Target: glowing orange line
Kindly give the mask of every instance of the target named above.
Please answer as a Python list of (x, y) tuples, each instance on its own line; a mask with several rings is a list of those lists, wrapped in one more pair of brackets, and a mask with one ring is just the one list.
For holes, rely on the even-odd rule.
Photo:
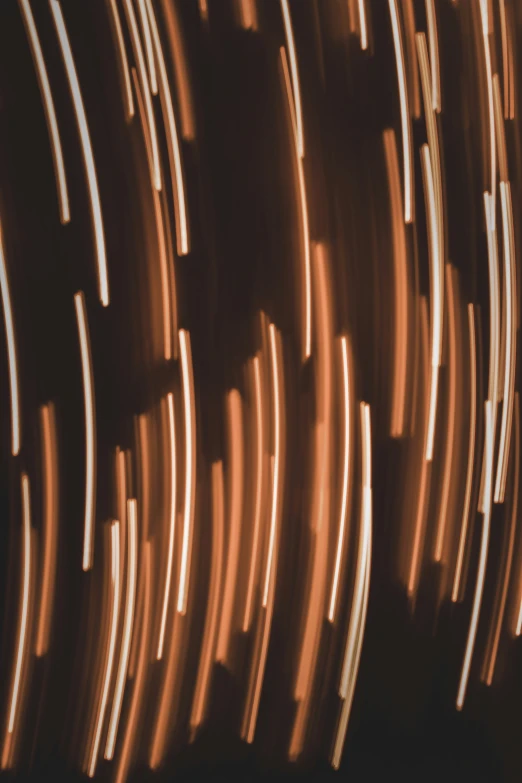
[(21, 444), (21, 420), (18, 364), (15, 333), (13, 319), (12, 306), (3, 241), (3, 231), (0, 223), (0, 286), (2, 299), (8, 356), (11, 411), (11, 452), (13, 456), (18, 456)]
[(196, 469), (196, 445), (194, 385), (190, 339), (188, 331), (181, 329), (179, 333), (181, 360), (181, 369), (183, 388), (185, 431), (185, 487), (183, 537), (177, 609), (182, 615), (186, 612), (190, 571), (190, 558), (194, 517)]
[(173, 393), (169, 393), (167, 397), (169, 432), (170, 476), (170, 515), (167, 566), (161, 616), (159, 639), (156, 657), (159, 661), (163, 655), (164, 642), (169, 599), (171, 590), (174, 550), (177, 492), (177, 471), (176, 448), (176, 439), (174, 405)]

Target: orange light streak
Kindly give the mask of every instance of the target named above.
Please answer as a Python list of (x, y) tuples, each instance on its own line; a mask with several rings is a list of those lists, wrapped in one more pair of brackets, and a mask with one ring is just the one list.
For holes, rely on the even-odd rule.
[(289, 55), (292, 84), (292, 90), (295, 112), (297, 148), (299, 158), (303, 159), (305, 154), (304, 145), (304, 136), (302, 112), (300, 87), (298, 65), (292, 24), (290, 12), (288, 4), (288, 0), (280, 0), (286, 39)]
[(170, 471), (169, 483), (170, 487), (169, 535), (168, 544), (167, 565), (161, 615), (159, 638), (156, 656), (159, 661), (163, 656), (165, 633), (172, 578), (176, 519), (177, 491), (176, 435), (175, 424), (174, 399), (173, 394), (168, 393), (167, 398), (169, 437)]
[(431, 94), (433, 111), (440, 113), (441, 109), (440, 66), (436, 12), (434, 0), (425, 0), (425, 4), (428, 32), (430, 59), (431, 81)]
[(43, 535), (44, 541), (40, 588), (39, 592), (40, 596), (36, 637), (35, 652), (38, 657), (43, 656), (48, 650), (55, 588), (58, 535), (58, 508), (59, 504), (58, 489), (58, 455), (56, 422), (54, 405), (50, 403), (40, 408), (40, 425), (42, 445), (43, 509)]
[(88, 125), (74, 60), (59, 0), (49, 0), (55, 26), (59, 41), (72, 99), (81, 143), (84, 166), (88, 185), (92, 221), (96, 247), (99, 298), (103, 306), (109, 306), (109, 288), (105, 240), (101, 205), (95, 164)]
[(14, 457), (19, 454), (21, 443), (21, 421), (18, 361), (11, 298), (4, 247), (2, 226), (0, 222), (0, 287), (2, 299), (8, 358), (11, 411), (11, 452)]
[(183, 391), (185, 434), (185, 482), (183, 536), (177, 609), (182, 615), (186, 612), (190, 571), (190, 561), (194, 518), (196, 471), (196, 434), (194, 384), (190, 338), (188, 330), (180, 329), (179, 335), (181, 358), (181, 368)]
[(110, 12), (110, 16), (118, 48), (119, 56), (120, 73), (123, 84), (123, 89), (125, 101), (125, 108), (127, 123), (133, 118), (135, 113), (131, 79), (123, 32), (117, 4), (115, 0), (107, 0), (107, 4)]
[(366, 17), (365, 0), (358, 0), (358, 14), (359, 18), (360, 40), (361, 50), (367, 50), (368, 46), (368, 41), (367, 24)]
[[(174, 65), (174, 72), (180, 113), (182, 137), (187, 141), (194, 141), (196, 134), (194, 110), (189, 81), (185, 48), (176, 5), (168, 0), (161, 0), (164, 24), (169, 38), (172, 58)], [(204, 20), (208, 22), (208, 9), (205, 1), (205, 8), (200, 7), (200, 12), (204, 14)]]
[(137, 3), (145, 48), (145, 54), (148, 65), (149, 81), (152, 95), (157, 95), (158, 91), (158, 86), (154, 58), (154, 54), (151, 34), (151, 30), (149, 24), (148, 9), (146, 8), (144, 0), (137, 0)]
[(412, 135), (408, 96), (406, 84), (405, 63), (397, 0), (388, 0), (394, 45), (400, 103), (402, 134), (404, 189), (404, 223), (410, 223), (413, 219), (413, 164)]

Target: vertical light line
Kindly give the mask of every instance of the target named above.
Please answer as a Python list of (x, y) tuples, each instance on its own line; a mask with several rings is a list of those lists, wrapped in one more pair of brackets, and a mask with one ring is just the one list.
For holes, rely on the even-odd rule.
[(301, 101), (298, 67), (293, 30), (290, 12), (288, 4), (288, 0), (280, 0), (283, 17), (287, 45), (289, 53), (290, 67), (292, 78), (293, 97), (295, 109), (297, 147), (299, 158), (303, 159), (305, 154), (304, 147), (304, 136)]
[(280, 393), (279, 384), (276, 333), (274, 324), (270, 323), (269, 327), (270, 343), (270, 352), (272, 375), (274, 407), (274, 460), (273, 483), (268, 551), (262, 603), (263, 609), (267, 606), (274, 554), (278, 510), (277, 508), (279, 491), (280, 471), (280, 430), (281, 426), (280, 417)]
[(11, 452), (13, 456), (17, 456), (20, 450), (21, 442), (20, 399), (17, 352), (10, 291), (3, 240), (2, 227), (0, 223), (0, 284), (7, 344), (11, 408)]
[(196, 455), (196, 445), (194, 383), (190, 339), (190, 335), (188, 331), (181, 329), (179, 333), (181, 360), (181, 369), (183, 389), (185, 432), (185, 483), (184, 506), (184, 521), (178, 598), (177, 609), (179, 613), (185, 614), (187, 605), (189, 579), (190, 575), (190, 553), (194, 520)]
[(161, 616), (160, 629), (158, 645), (156, 656), (159, 661), (163, 655), (165, 633), (169, 600), (171, 590), (174, 550), (176, 516), (177, 494), (177, 475), (176, 442), (174, 400), (173, 393), (168, 393), (167, 398), (169, 433), (170, 473), (170, 512), (167, 566)]
[(123, 33), (116, 0), (107, 0), (108, 5), (110, 12), (116, 39), (120, 56), (120, 68), (123, 80), (124, 91), (126, 103), (126, 118), (128, 122), (133, 118), (135, 113), (130, 72)]

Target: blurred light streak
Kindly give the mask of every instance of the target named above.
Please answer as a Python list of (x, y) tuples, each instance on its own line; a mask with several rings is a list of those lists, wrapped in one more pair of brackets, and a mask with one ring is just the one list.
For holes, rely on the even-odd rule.
[(161, 174), (161, 169), (159, 147), (149, 82), (144, 56), (143, 50), (140, 39), (137, 22), (131, 0), (123, 0), (123, 4), (129, 29), (135, 59), (141, 85), (142, 96), (144, 101), (147, 120), (147, 124), (151, 147), (152, 165), (152, 179), (154, 188), (158, 191), (162, 189)]
[(228, 482), (228, 505), (229, 509), (228, 546), (225, 567), (225, 577), (221, 617), (216, 650), (216, 660), (226, 666), (228, 658), (235, 598), (237, 591), (237, 581), (243, 509), (244, 477), (244, 439), (242, 402), (241, 397), (237, 389), (232, 389), (228, 392), (226, 401), (227, 413), (227, 434), (229, 459)]
[(252, 547), (250, 561), (245, 608), (242, 625), (243, 632), (248, 632), (252, 620), (254, 584), (257, 571), (259, 541), (261, 526), (261, 518), (265, 510), (264, 502), (266, 479), (264, 471), (266, 447), (264, 435), (265, 431), (265, 415), (264, 410), (266, 403), (264, 399), (264, 378), (262, 381), (262, 355), (258, 354), (252, 359), (251, 363), (253, 378), (255, 417), (255, 484), (254, 517), (252, 540)]
[[(161, 0), (163, 19), (170, 44), (170, 51), (174, 66), (174, 73), (180, 114), (182, 138), (186, 141), (195, 141), (196, 132), (194, 110), (189, 81), (187, 62), (182, 33), (180, 26), (176, 4), (166, 0)], [(204, 19), (208, 22), (208, 10), (206, 1), (200, 5), (200, 11)]]
[(131, 641), (133, 629), (136, 594), (138, 553), (137, 518), (137, 505), (135, 499), (128, 499), (127, 504), (128, 534), (128, 542), (127, 551), (128, 557), (127, 574), (126, 601), (123, 624), (123, 634), (115, 686), (112, 709), (109, 722), (107, 741), (105, 751), (105, 759), (113, 758), (123, 699), (125, 683), (127, 675)]
[[(152, 566), (151, 562), (152, 556), (150, 540), (143, 543), (143, 561), (142, 565), (143, 573), (143, 602), (141, 626), (139, 637), (137, 644), (139, 648), (135, 679), (122, 746), (117, 765), (115, 777), (115, 783), (123, 783), (127, 776), (133, 747), (136, 743), (136, 733), (143, 702), (146, 671), (148, 663), (148, 648), (151, 614), (151, 578)], [(134, 636), (137, 632), (137, 627), (135, 623), (134, 628)]]
[(185, 614), (187, 605), (192, 539), (194, 518), (196, 475), (196, 434), (194, 384), (190, 336), (188, 331), (180, 329), (179, 334), (183, 391), (185, 439), (185, 483), (183, 525), (183, 538), (177, 609), (181, 614)]
[(131, 121), (135, 113), (131, 78), (124, 37), (120, 18), (116, 0), (106, 0), (109, 11), (112, 24), (113, 34), (116, 41), (119, 54), (119, 65), (120, 77), (122, 82), (126, 116), (127, 122)]
[(393, 248), (395, 298), (394, 321), (395, 325), (392, 397), (391, 424), (391, 437), (400, 438), (404, 433), (409, 345), (408, 340), (409, 331), (408, 310), (408, 278), (406, 241), (404, 225), (401, 213), (401, 200), (399, 171), (395, 135), (393, 129), (386, 129), (383, 134), (390, 203)]
[(490, 399), (485, 401), (485, 449), (486, 459), (485, 482), (485, 502), (483, 516), (483, 524), (477, 573), (470, 623), (461, 673), (456, 703), (457, 710), (461, 710), (463, 706), (468, 683), (472, 657), (476, 638), (479, 616), (483, 593), (488, 551), (491, 515), (491, 500), (492, 488), (491, 483), (493, 459), (493, 424), (492, 403)]
[(328, 613), (328, 620), (333, 623), (334, 619), (338, 593), (341, 560), (344, 542), (347, 518), (349, 478), (351, 454), (352, 450), (350, 426), (350, 382), (348, 360), (348, 341), (346, 336), (342, 336), (339, 341), (341, 351), (343, 399), (343, 421), (344, 425), (343, 440), (343, 460), (342, 483), (338, 539), (337, 543), (334, 570)]
[(54, 404), (49, 403), (40, 407), (39, 412), (41, 440), (42, 446), (42, 487), (43, 527), (43, 549), (40, 586), (39, 593), (39, 606), (35, 647), (36, 656), (41, 657), (48, 651), (55, 590), (57, 552), (58, 544), (58, 519), (59, 500), (57, 431)]
[(494, 495), (494, 503), (503, 502), (504, 498), (510, 443), (511, 427), (513, 416), (513, 407), (517, 352), (516, 335), (516, 318), (514, 300), (517, 291), (516, 276), (516, 265), (514, 231), (510, 182), (500, 182), (503, 234), (504, 266), (505, 321), (505, 349), (503, 399), (497, 470)]
[(302, 160), (299, 154), (297, 131), (297, 124), (294, 106), (291, 96), (291, 87), (285, 48), (281, 46), (280, 51), (283, 79), (288, 102), (289, 111), (291, 120), (292, 134), (294, 141), (299, 197), (302, 234), (305, 290), (304, 303), (304, 321), (305, 325), (304, 356), (305, 361), (311, 356), (312, 328), (312, 291), (309, 222), (306, 185)]
[(437, 231), (437, 213), (433, 177), (429, 146), (425, 144), (421, 148), (421, 154), (429, 238), (430, 276), (430, 310), (432, 343), (431, 360), (431, 372), (429, 418), (425, 457), (427, 461), (432, 461), (433, 453), (437, 411), (439, 371), (441, 359), (442, 347), (443, 312), (443, 275), (441, 249), (439, 242), (440, 237)]
[(104, 230), (100, 198), (96, 170), (87, 119), (84, 106), (73, 56), (59, 0), (49, 0), (56, 30), (59, 41), (72, 99), (81, 143), (83, 159), (88, 186), (92, 221), (96, 247), (98, 279), (98, 295), (103, 306), (109, 306), (109, 288)]
[(157, 95), (158, 91), (158, 87), (151, 33), (151, 29), (149, 25), (148, 9), (145, 5), (144, 0), (137, 0), (137, 4), (142, 34), (145, 46), (145, 54), (148, 65), (149, 81), (152, 95)]
[(475, 451), (476, 425), (477, 390), (476, 351), (474, 304), (468, 303), (469, 342), (470, 356), (469, 360), (470, 376), (470, 410), (469, 433), (467, 466), (465, 494), (457, 559), (452, 594), (452, 601), (457, 602), (461, 590), (461, 579), (469, 518), (471, 494), (473, 479)]
[(251, 30), (255, 32), (258, 30), (258, 20), (255, 0), (237, 0), (240, 23), (241, 27), (246, 30)]
[(496, 135), (498, 141), (497, 146), (499, 173), (500, 184), (506, 183), (509, 179), (508, 172), (506, 141), (505, 130), (502, 113), (502, 108), (500, 92), (500, 82), (498, 74), (493, 74), (493, 92)]
[(88, 777), (93, 777), (95, 772), (108, 698), (114, 660), (118, 622), (118, 609), (120, 600), (121, 578), (119, 521), (114, 521), (110, 524), (111, 542), (111, 594), (112, 600), (111, 604), (110, 625), (109, 646), (105, 666), (105, 670), (100, 703), (98, 708), (95, 729), (87, 771)]
[(520, 453), (520, 426), (518, 402), (518, 392), (515, 399), (514, 433), (513, 474), (513, 491), (506, 556), (499, 575), (499, 583), (495, 600), (496, 613), (492, 619), (492, 625), (483, 667), (482, 678), (488, 686), (492, 684), (497, 655), (501, 629), (504, 616), (512, 565), (518, 512)]
[(82, 567), (85, 572), (93, 567), (94, 526), (96, 491), (96, 421), (95, 400), (92, 358), (87, 317), (84, 294), (80, 291), (75, 294), (74, 298), (80, 346), (84, 400), (85, 434), (85, 498), (83, 551)]
[(408, 75), (409, 105), (412, 119), (419, 119), (421, 114), (419, 83), (419, 77), (417, 65), (417, 60), (415, 40), (415, 19), (413, 5), (413, 0), (402, 0), (402, 10), (405, 26), (405, 32), (408, 66)]
[(161, 41), (151, 0), (146, 0), (152, 33), (152, 38), (158, 62), (160, 82), (160, 98), (166, 120), (166, 129), (167, 147), (171, 171), (175, 174), (172, 188), (175, 201), (175, 208), (174, 213), (176, 229), (177, 251), (179, 255), (185, 255), (190, 252), (190, 248), (187, 211), (185, 194), (183, 170), (178, 134), (171, 93)]
[(160, 660), (163, 656), (163, 652), (168, 608), (171, 588), (174, 553), (177, 497), (177, 473), (176, 440), (174, 401), (173, 393), (169, 393), (167, 397), (169, 441), (170, 468), (169, 485), (170, 489), (169, 516), (169, 530), (167, 560), (167, 565), (163, 595), (159, 636), (156, 658)]
[(403, 159), (404, 189), (404, 223), (409, 223), (413, 221), (413, 189), (414, 185), (413, 166), (412, 134), (405, 70), (405, 63), (397, 0), (388, 0), (392, 30), (396, 63), (401, 116)]
[(2, 300), (8, 357), (11, 412), (11, 452), (13, 456), (18, 456), (21, 445), (21, 421), (19, 380), (18, 359), (10, 290), (4, 246), (2, 226), (0, 222), (0, 285)]
[(440, 72), (438, 37), (436, 12), (434, 0), (425, 0), (425, 7), (428, 31), (429, 49), (430, 54), (429, 59), (431, 75), (431, 90), (432, 108), (434, 112), (441, 113), (441, 95)]
[(280, 516), (279, 501), (281, 474), (281, 422), (282, 398), (282, 360), (280, 344), (280, 338), (273, 323), (269, 327), (271, 373), (272, 377), (273, 411), (274, 418), (273, 422), (274, 444), (271, 506), (269, 536), (267, 559), (263, 590), (262, 604), (263, 608), (267, 608), (269, 589), (274, 567), (274, 552), (278, 521)]
[(360, 410), (362, 449), (362, 497), (358, 552), (352, 608), (339, 687), (339, 694), (343, 702), (331, 759), (332, 767), (339, 768), (343, 748), (353, 699), (365, 629), (368, 602), (371, 567), (372, 535), (372, 468), (370, 406), (361, 401)]
[[(22, 586), (20, 600), (19, 614), (15, 664), (10, 691), (10, 702), (7, 726), (7, 734), (13, 734), (20, 698), (22, 667), (24, 658), (27, 653), (28, 629), (29, 601), (31, 566), (31, 515), (29, 479), (26, 473), (22, 473), (21, 480), (22, 516), (23, 521), (22, 540), (23, 553), (22, 566)], [(2, 757), (2, 766), (6, 766)], [(5, 741), (7, 747), (7, 736)]]
[(203, 721), (207, 703), (211, 681), (211, 669), (214, 658), (218, 627), (219, 609), (223, 576), (224, 526), (224, 505), (223, 468), (221, 460), (212, 463), (211, 472), (212, 494), (212, 544), (211, 565), (207, 606), (201, 653), (193, 699), (190, 720), (190, 726), (193, 737), (195, 731)]
[(367, 50), (368, 46), (368, 38), (366, 17), (365, 0), (357, 0), (358, 4), (359, 27), (360, 29), (360, 44), (362, 50)]
[(288, 0), (280, 0), (282, 13), (289, 56), (292, 88), (295, 116), (296, 145), (299, 158), (303, 159), (305, 154), (304, 143), (304, 135), (300, 87), (298, 65), (291, 16), (288, 3)]
[(497, 180), (496, 161), (497, 157), (496, 146), (495, 121), (493, 91), (492, 64), (491, 56), (490, 39), (489, 0), (480, 0), (480, 12), (482, 24), (482, 28), (486, 75), (488, 102), (490, 146), (490, 182), (491, 204), (490, 215), (491, 227), (494, 232), (495, 229), (496, 215), (496, 192)]
[(29, 0), (18, 0), (30, 45), (32, 56), (38, 79), (39, 87), (44, 107), (47, 126), (50, 139), (56, 183), (60, 216), (60, 220), (63, 225), (70, 221), (70, 212), (67, 183), (65, 168), (57, 118), (46, 66)]

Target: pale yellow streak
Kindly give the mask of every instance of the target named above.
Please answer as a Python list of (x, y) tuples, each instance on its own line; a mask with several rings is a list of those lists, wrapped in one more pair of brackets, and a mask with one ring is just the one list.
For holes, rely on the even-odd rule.
[(137, 504), (135, 499), (128, 499), (127, 504), (127, 514), (129, 534), (129, 540), (127, 549), (128, 557), (127, 573), (126, 602), (123, 625), (123, 635), (112, 707), (109, 723), (107, 741), (105, 751), (105, 758), (109, 760), (113, 758), (124, 693), (125, 682), (127, 675), (131, 641), (133, 629), (136, 594), (137, 574)]
[(115, 520), (111, 525), (111, 577), (112, 599), (109, 646), (101, 697), (97, 718), (87, 773), (89, 777), (93, 777), (95, 773), (98, 754), (108, 698), (113, 666), (118, 624), (118, 610), (121, 588), (119, 534), (119, 523)]
[(421, 149), (422, 164), (429, 238), (430, 276), (430, 308), (432, 344), (431, 361), (431, 372), (429, 418), (425, 457), (427, 461), (432, 461), (437, 409), (439, 369), (441, 360), (443, 319), (442, 268), (442, 260), (438, 234), (434, 185), (429, 148), (425, 143)]
[(127, 122), (133, 118), (135, 113), (130, 72), (121, 22), (116, 1), (117, 0), (107, 0), (113, 23), (114, 30), (119, 52), (121, 75), (122, 75), (126, 105), (126, 112)]
[(286, 40), (289, 53), (290, 67), (292, 82), (292, 88), (295, 111), (297, 148), (299, 158), (303, 158), (305, 153), (304, 146), (304, 136), (302, 112), (299, 76), (296, 51), (292, 24), (290, 12), (288, 4), (288, 0), (280, 0), (284, 24)]
[(396, 63), (401, 115), (403, 157), (404, 187), (404, 219), (407, 224), (413, 221), (413, 158), (410, 120), (406, 82), (404, 55), (397, 0), (388, 0), (391, 21)]
[(11, 695), (7, 730), (10, 735), (13, 731), (19, 700), (21, 675), (28, 628), (29, 599), (31, 560), (31, 519), (29, 478), (24, 472), (21, 477), (22, 512), (23, 520), (23, 575), (21, 605), (21, 613), (17, 645), (16, 661)]
[(151, 34), (148, 15), (144, 0), (137, 0), (140, 20), (145, 47), (145, 51), (148, 67), (151, 91), (153, 95), (156, 95), (158, 91), (158, 87)]
[(158, 62), (160, 83), (160, 94), (166, 115), (167, 135), (167, 146), (171, 170), (174, 172), (174, 182), (173, 192), (175, 199), (176, 238), (178, 255), (185, 255), (189, 253), (190, 249), (187, 208), (185, 195), (183, 169), (176, 120), (172, 102), (172, 98), (162, 46), (151, 0), (146, 0), (152, 34), (152, 38)]
[(149, 82), (142, 45), (140, 40), (137, 22), (131, 0), (123, 0), (124, 8), (129, 28), (135, 58), (142, 88), (142, 93), (145, 104), (148, 128), (150, 136), (152, 154), (153, 176), (153, 184), (156, 190), (160, 191), (162, 186), (161, 179), (161, 170), (158, 140), (151, 97)]
[(58, 462), (56, 422), (53, 403), (40, 407), (40, 425), (42, 445), (43, 521), (43, 532), (44, 540), (43, 563), (41, 573), (40, 597), (35, 650), (37, 657), (43, 656), (48, 651), (55, 585), (58, 535)]
[(280, 437), (281, 423), (280, 416), (281, 402), (280, 398), (277, 337), (274, 324), (269, 324), (270, 352), (273, 387), (274, 413), (274, 465), (270, 523), (268, 551), (262, 602), (262, 607), (267, 608), (268, 596), (273, 564), (277, 522), (280, 473)]
[(85, 572), (92, 568), (93, 558), (96, 479), (95, 474), (96, 455), (95, 408), (95, 400), (91, 350), (87, 316), (83, 292), (76, 292), (74, 297), (80, 346), (84, 400), (85, 434), (85, 500), (83, 554), (82, 567)]
[(11, 412), (11, 452), (13, 456), (17, 456), (20, 450), (21, 442), (21, 420), (18, 364), (16, 343), (11, 298), (4, 247), (2, 227), (0, 222), (0, 285), (2, 300), (7, 345), (9, 372)]
[(478, 568), (471, 617), (457, 697), (456, 706), (458, 710), (462, 709), (466, 693), (470, 670), (472, 656), (476, 638), (478, 623), (484, 585), (488, 550), (491, 515), (491, 479), (493, 460), (493, 426), (492, 403), (488, 399), (485, 403), (486, 419), (486, 438), (485, 507), (483, 515), (483, 523)]
[(344, 427), (343, 448), (344, 460), (343, 458), (342, 488), (338, 539), (335, 560), (334, 573), (331, 591), (328, 614), (328, 620), (333, 623), (334, 619), (338, 592), (340, 568), (345, 534), (347, 511), (349, 472), (351, 453), (350, 422), (350, 386), (349, 379), (347, 339), (345, 335), (340, 338), (343, 384), (343, 417)]
[(514, 300), (516, 296), (516, 268), (512, 206), (510, 186), (509, 182), (500, 182), (503, 234), (504, 264), (505, 310), (506, 338), (504, 370), (503, 399), (497, 470), (494, 495), (494, 503), (500, 503), (504, 500), (512, 421), (517, 347), (516, 342), (516, 320)]
[(170, 473), (170, 512), (167, 566), (163, 598), (158, 645), (156, 656), (158, 661), (162, 658), (163, 654), (166, 624), (171, 587), (173, 566), (177, 499), (177, 475), (176, 442), (174, 400), (173, 393), (168, 393), (167, 398), (169, 437)]
[(465, 495), (457, 560), (451, 600), (455, 602), (458, 600), (468, 526), (474, 463), (476, 420), (476, 355), (474, 305), (468, 303), (468, 315), (470, 350), (470, 416), (467, 469)]
[(441, 113), (440, 68), (437, 23), (434, 0), (425, 0), (426, 15), (427, 21), (430, 58), (431, 82), (431, 88), (432, 108), (434, 112)]
[(312, 326), (312, 312), (311, 269), (308, 209), (306, 186), (302, 159), (299, 154), (296, 117), (291, 95), (290, 79), (285, 49), (281, 46), (280, 53), (285, 87), (291, 119), (296, 158), (300, 198), (300, 209), (302, 228), (302, 237), (304, 256), (305, 302), (305, 333), (304, 356), (305, 360), (311, 356)]
[(19, 4), (29, 41), (33, 59), (37, 74), (40, 90), (44, 105), (46, 121), (51, 143), (61, 222), (66, 225), (70, 219), (70, 211), (66, 175), (59, 131), (54, 104), (46, 67), (36, 27), (29, 0), (19, 0)]
[(181, 360), (181, 369), (183, 389), (185, 433), (185, 483), (183, 537), (177, 609), (182, 615), (186, 612), (190, 571), (190, 560), (194, 519), (196, 468), (196, 433), (194, 387), (194, 383), (190, 342), (190, 335), (188, 331), (181, 329), (179, 333)]
[(109, 288), (105, 240), (101, 206), (96, 170), (87, 119), (73, 56), (59, 0), (49, 0), (55, 26), (59, 41), (72, 99), (81, 143), (83, 159), (88, 186), (92, 221), (96, 247), (99, 298), (103, 306), (109, 306)]
[(365, 4), (365, 0), (358, 0), (358, 14), (359, 18), (360, 40), (361, 50), (367, 50), (368, 46), (368, 39), (367, 26)]
[(257, 563), (257, 554), (259, 546), (259, 537), (261, 525), (261, 516), (263, 504), (265, 448), (264, 437), (264, 405), (261, 376), (261, 362), (259, 356), (255, 356), (252, 363), (253, 368), (254, 382), (256, 429), (255, 441), (256, 445), (256, 467), (254, 521), (252, 544), (246, 602), (242, 626), (243, 632), (247, 632), (251, 622), (254, 585)]

